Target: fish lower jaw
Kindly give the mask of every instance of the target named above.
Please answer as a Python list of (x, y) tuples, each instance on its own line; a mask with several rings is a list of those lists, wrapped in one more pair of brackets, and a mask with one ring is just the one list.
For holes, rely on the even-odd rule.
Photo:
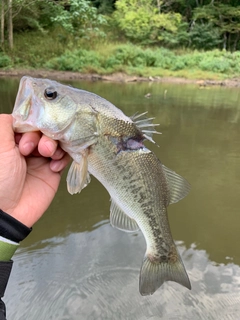
[(35, 131), (39, 131), (39, 129), (35, 127), (34, 127), (31, 125), (23, 124), (25, 125), (19, 125), (21, 124), (14, 123), (13, 128), (15, 132), (20, 133), (30, 132)]

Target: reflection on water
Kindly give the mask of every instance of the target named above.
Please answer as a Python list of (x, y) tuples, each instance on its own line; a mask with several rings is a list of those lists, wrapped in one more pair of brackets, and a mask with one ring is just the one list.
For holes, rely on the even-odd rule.
[[(238, 319), (240, 297), (239, 293), (240, 259), (239, 249), (240, 237), (239, 192), (240, 178), (239, 167), (240, 159), (239, 126), (240, 99), (238, 88), (200, 88), (193, 85), (150, 84), (146, 83), (126, 84), (71, 82), (70, 84), (96, 93), (104, 97), (122, 109), (128, 115), (148, 110), (150, 116), (156, 117), (156, 123), (161, 123), (160, 130), (163, 134), (154, 138), (159, 146), (147, 143), (148, 147), (155, 152), (164, 164), (188, 179), (192, 186), (190, 194), (182, 201), (169, 207), (169, 219), (173, 236), (178, 242), (181, 253), (193, 287), (191, 292), (177, 284), (169, 282), (165, 284), (151, 297), (141, 297), (138, 292), (138, 276), (145, 249), (144, 239), (140, 233), (130, 235), (109, 227), (109, 197), (105, 189), (93, 177), (90, 184), (78, 195), (72, 196), (67, 193), (64, 176), (56, 198), (46, 214), (35, 226), (33, 232), (22, 244), (15, 258), (15, 265), (6, 295), (10, 320), (29, 319), (153, 319)], [(0, 112), (11, 112), (19, 81), (0, 79)], [(145, 93), (152, 93), (149, 99), (144, 98)]]
[(181, 242), (178, 246), (192, 283), (192, 291), (172, 282), (165, 283), (153, 296), (143, 297), (138, 293), (138, 283), (139, 271), (145, 248), (145, 242), (141, 234), (127, 234), (112, 228), (108, 225), (103, 225), (93, 231), (73, 234), (63, 237), (57, 237), (33, 244), (28, 248), (21, 248), (15, 258), (14, 270), (8, 290), (11, 294), (8, 300), (9, 314), (9, 319), (14, 320), (22, 319), (37, 320), (51, 319), (78, 320), (91, 320), (100, 319), (104, 320), (121, 319), (139, 320), (152, 319), (182, 319), (186, 320), (219, 319), (236, 319), (240, 311), (240, 267), (232, 263), (225, 265), (216, 265), (209, 260), (207, 253), (203, 250), (197, 250), (193, 245), (187, 250)]

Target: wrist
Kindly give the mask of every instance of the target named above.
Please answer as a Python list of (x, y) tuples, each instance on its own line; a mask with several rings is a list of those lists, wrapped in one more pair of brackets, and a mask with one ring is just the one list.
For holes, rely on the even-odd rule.
[[(21, 209), (17, 208), (18, 209), (10, 209), (6, 210), (2, 209), (2, 211), (4, 211), (9, 216), (16, 221), (17, 221), (24, 226), (28, 227), (26, 228), (31, 228), (34, 223), (34, 222), (31, 216), (27, 214), (29, 213), (27, 212), (21, 212)], [(1, 208), (0, 210), (0, 216), (1, 214)]]

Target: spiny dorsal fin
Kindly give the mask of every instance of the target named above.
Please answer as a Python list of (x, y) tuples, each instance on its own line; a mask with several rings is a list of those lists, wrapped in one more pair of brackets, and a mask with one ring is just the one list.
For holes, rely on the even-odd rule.
[(111, 199), (110, 216), (110, 222), (112, 226), (120, 230), (128, 232), (134, 232), (139, 230), (139, 228), (135, 220), (131, 218), (126, 214), (122, 211), (113, 199)]
[(187, 180), (182, 177), (175, 172), (163, 165), (162, 166), (166, 175), (167, 180), (169, 185), (170, 193), (170, 203), (168, 204), (172, 204), (177, 202), (184, 198), (189, 192), (191, 187)]
[(148, 113), (147, 112), (143, 112), (145, 113), (137, 114), (137, 113), (130, 117), (131, 119), (137, 127), (143, 134), (143, 135), (145, 138), (153, 143), (155, 143), (151, 136), (154, 134), (161, 134), (161, 133), (155, 130), (155, 127), (160, 125), (158, 124), (153, 124), (152, 121), (155, 118), (147, 118), (144, 116)]

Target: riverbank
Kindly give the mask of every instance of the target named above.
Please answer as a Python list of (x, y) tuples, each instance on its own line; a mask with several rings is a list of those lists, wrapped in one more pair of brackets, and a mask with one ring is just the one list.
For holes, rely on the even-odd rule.
[(109, 75), (101, 75), (93, 73), (83, 73), (67, 71), (41, 70), (35, 70), (25, 69), (19, 70), (0, 70), (0, 77), (17, 77), (19, 78), (25, 75), (34, 77), (47, 78), (63, 81), (70, 80), (76, 80), (99, 81), (122, 82), (122, 83), (141, 82), (161, 82), (165, 83), (188, 84), (196, 84), (203, 87), (206, 86), (213, 86), (236, 87), (240, 87), (240, 78), (227, 79), (223, 80), (209, 80), (193, 79), (189, 79), (178, 77), (158, 77), (160, 76), (151, 77), (153, 76), (145, 77), (128, 75), (124, 73), (116, 73)]

